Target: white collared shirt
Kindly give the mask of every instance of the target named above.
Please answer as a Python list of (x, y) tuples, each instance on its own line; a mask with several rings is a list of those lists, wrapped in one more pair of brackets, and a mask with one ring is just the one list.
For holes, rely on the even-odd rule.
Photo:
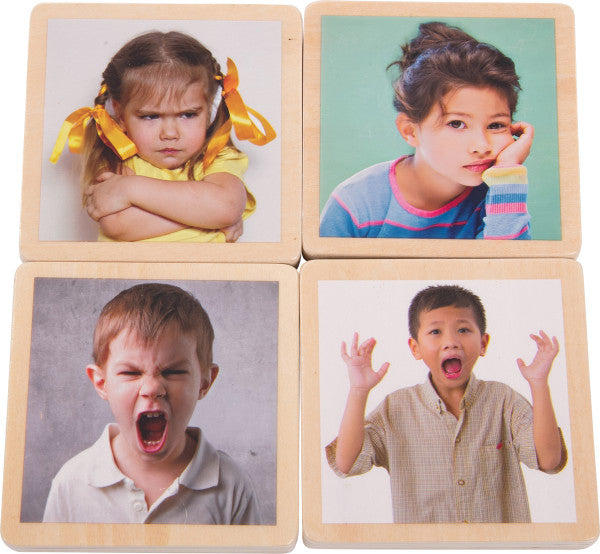
[(115, 464), (110, 443), (111, 438), (117, 431), (116, 425), (112, 424), (106, 427), (97, 442), (65, 463), (53, 480), (43, 518), (43, 522), (118, 523), (240, 524), (260, 524), (260, 513), (254, 490), (249, 477), (228, 455), (215, 449), (204, 437), (199, 428), (188, 428), (187, 432), (192, 434), (197, 440), (196, 452), (183, 472), (149, 508), (146, 503), (144, 492), (135, 486), (134, 482), (122, 473)]

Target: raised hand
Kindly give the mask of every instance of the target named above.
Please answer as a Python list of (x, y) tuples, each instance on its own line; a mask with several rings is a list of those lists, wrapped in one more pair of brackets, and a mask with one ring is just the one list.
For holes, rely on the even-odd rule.
[(530, 365), (526, 365), (522, 358), (517, 359), (517, 364), (523, 376), (528, 382), (532, 386), (537, 384), (542, 385), (546, 385), (553, 362), (557, 355), (559, 350), (559, 345), (556, 337), (550, 338), (544, 331), (540, 331), (539, 336), (531, 333), (530, 337), (536, 342), (538, 349)]
[(354, 333), (349, 353), (348, 354), (346, 342), (342, 342), (341, 349), (341, 354), (342, 358), (347, 365), (349, 378), (351, 388), (369, 391), (381, 381), (389, 368), (390, 364), (387, 362), (382, 365), (379, 370), (374, 371), (372, 367), (372, 354), (377, 341), (373, 337), (366, 340), (359, 346), (358, 342), (359, 340), (358, 333)]
[(524, 163), (530, 152), (534, 135), (534, 128), (531, 124), (524, 122), (515, 122), (510, 126), (511, 133), (518, 138), (500, 152), (496, 160), (495, 166), (499, 167), (519, 165)]

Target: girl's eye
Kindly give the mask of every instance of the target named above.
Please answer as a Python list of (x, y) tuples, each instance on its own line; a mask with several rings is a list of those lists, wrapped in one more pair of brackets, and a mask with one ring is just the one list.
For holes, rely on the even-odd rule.
[(454, 129), (462, 129), (466, 127), (465, 123), (463, 121), (457, 120), (452, 120), (447, 123), (448, 126)]
[(198, 115), (197, 112), (184, 112), (186, 113), (182, 113), (181, 116), (184, 119), (190, 119), (195, 117)]
[(494, 122), (489, 125), (488, 128), (494, 130), (503, 130), (507, 128), (507, 126), (505, 123), (501, 122)]
[(158, 115), (156, 114), (147, 114), (140, 116), (140, 119), (145, 120), (153, 120), (158, 119)]

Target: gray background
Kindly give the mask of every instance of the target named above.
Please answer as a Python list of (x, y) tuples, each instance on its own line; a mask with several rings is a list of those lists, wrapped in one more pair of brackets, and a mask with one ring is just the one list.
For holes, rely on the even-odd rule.
[[(51, 480), (64, 462), (96, 441), (106, 424), (114, 420), (107, 403), (100, 399), (86, 375), (85, 368), (91, 361), (93, 330), (101, 308), (119, 292), (143, 280), (37, 278), (35, 282), (21, 522), (41, 522)], [(210, 281), (163, 281), (179, 286), (195, 295), (208, 313), (215, 331), (214, 359), (221, 371), (207, 397), (198, 403), (190, 424), (201, 427), (212, 444), (231, 455), (252, 477), (260, 503), (264, 524), (276, 524), (277, 345), (278, 341), (278, 282)]]

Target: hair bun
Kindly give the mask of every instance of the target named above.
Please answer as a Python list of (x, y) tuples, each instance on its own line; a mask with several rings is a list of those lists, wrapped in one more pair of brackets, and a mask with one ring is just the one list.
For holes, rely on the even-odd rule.
[(433, 48), (443, 48), (449, 45), (456, 45), (469, 42), (478, 42), (474, 38), (460, 29), (441, 22), (428, 22), (420, 25), (418, 35), (402, 47), (403, 55), (398, 64), (403, 72), (412, 65), (423, 52)]

